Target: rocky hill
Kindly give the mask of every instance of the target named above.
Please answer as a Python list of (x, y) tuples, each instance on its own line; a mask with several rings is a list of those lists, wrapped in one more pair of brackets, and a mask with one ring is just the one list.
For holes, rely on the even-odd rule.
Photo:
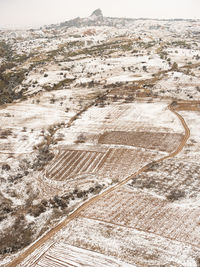
[[(107, 17), (103, 16), (103, 13), (101, 9), (96, 9), (89, 17), (83, 18), (78, 17), (74, 19), (63, 22), (59, 24), (53, 25), (48, 26), (47, 28), (53, 27), (57, 28), (62, 27), (66, 27), (68, 28), (73, 27), (77, 27), (96, 26), (103, 26), (122, 27), (126, 27), (138, 20), (148, 20), (148, 18), (123, 18), (111, 17)], [(182, 21), (186, 19), (177, 19), (167, 20), (167, 19), (164, 21)], [(185, 20), (188, 21), (195, 21), (188, 19), (190, 20)], [(155, 20), (159, 21), (161, 20), (157, 19)]]
[(112, 26), (116, 27), (127, 26), (129, 22), (133, 22), (137, 19), (121, 18), (117, 18), (107, 17), (103, 16), (103, 13), (101, 9), (96, 9), (89, 17), (83, 18), (78, 17), (74, 19), (67, 21), (63, 22), (59, 24), (49, 26), (49, 27), (53, 27), (52, 26), (57, 28), (60, 27), (66, 27), (68, 28), (73, 27), (77, 27), (96, 26)]

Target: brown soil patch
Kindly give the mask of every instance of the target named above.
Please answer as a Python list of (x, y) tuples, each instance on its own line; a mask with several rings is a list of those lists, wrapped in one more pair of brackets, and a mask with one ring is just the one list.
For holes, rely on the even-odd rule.
[(141, 147), (149, 149), (161, 151), (170, 152), (174, 151), (177, 147), (177, 145), (181, 142), (183, 135), (175, 133), (166, 133), (144, 132), (128, 132), (118, 131), (115, 131), (111, 132), (107, 132), (100, 136), (98, 143), (103, 144), (112, 144), (125, 145), (130, 146)]
[(180, 111), (200, 111), (200, 102), (196, 102), (194, 101), (193, 103), (187, 102), (182, 102), (184, 103), (179, 102), (176, 104), (175, 109), (175, 110)]

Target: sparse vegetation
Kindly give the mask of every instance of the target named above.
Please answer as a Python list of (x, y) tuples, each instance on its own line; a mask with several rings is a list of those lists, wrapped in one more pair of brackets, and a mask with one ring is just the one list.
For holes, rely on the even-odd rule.
[(185, 197), (185, 192), (184, 192), (180, 190), (173, 190), (166, 196), (169, 201), (175, 201), (181, 199)]
[(16, 252), (30, 244), (34, 240), (33, 237), (33, 231), (32, 226), (27, 224), (24, 216), (22, 215), (21, 215), (16, 218), (14, 223), (13, 226), (8, 228), (5, 234), (1, 237), (0, 241), (0, 254), (16, 253)]

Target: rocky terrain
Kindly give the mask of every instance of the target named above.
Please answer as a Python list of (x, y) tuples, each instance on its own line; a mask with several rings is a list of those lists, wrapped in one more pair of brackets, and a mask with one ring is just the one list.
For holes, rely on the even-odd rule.
[(200, 140), (199, 136), (200, 104), (200, 21), (177, 19), (171, 20), (133, 19), (104, 17), (101, 10), (97, 9), (87, 18), (78, 18), (58, 24), (45, 26), (38, 29), (20, 30), (0, 30), (0, 220), (0, 266), (115, 266), (180, 266), (191, 267), (200, 266), (199, 214), (200, 208), (199, 181), (199, 154)]

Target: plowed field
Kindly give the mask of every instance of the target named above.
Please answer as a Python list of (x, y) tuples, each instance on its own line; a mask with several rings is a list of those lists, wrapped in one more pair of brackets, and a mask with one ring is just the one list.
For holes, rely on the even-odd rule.
[(183, 137), (181, 134), (171, 133), (140, 132), (128, 132), (118, 131), (114, 131), (112, 132), (107, 132), (100, 136), (99, 140), (97, 141), (101, 144), (115, 144), (133, 146), (162, 151), (168, 152), (172, 152), (177, 146), (177, 144), (181, 142), (181, 138)]
[(56, 180), (65, 180), (69, 178), (70, 177), (85, 173), (93, 173), (97, 167), (104, 155), (104, 153), (92, 151), (67, 150), (66, 151), (62, 151), (60, 155), (54, 162), (51, 166), (51, 167), (46, 173), (46, 174), (48, 178), (52, 178)]

